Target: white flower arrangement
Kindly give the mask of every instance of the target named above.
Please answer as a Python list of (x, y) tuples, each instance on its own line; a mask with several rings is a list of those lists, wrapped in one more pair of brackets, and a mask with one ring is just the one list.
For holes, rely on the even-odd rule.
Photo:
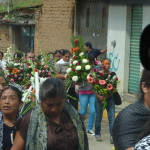
[(78, 82), (78, 76), (73, 76), (72, 79), (72, 81), (76, 82), (77, 80)]
[(73, 60), (73, 65), (75, 65), (79, 62), (76, 60), (74, 62)]
[(81, 70), (81, 66), (76, 66), (76, 68), (74, 68), (78, 71)]
[(82, 62), (83, 63), (85, 64), (89, 62), (88, 61), (87, 59), (83, 59)]
[(86, 65), (85, 68), (86, 70), (90, 70), (91, 68), (91, 66), (90, 65)]
[(84, 55), (84, 53), (82, 51), (79, 55), (80, 57)]
[(69, 67), (66, 71), (66, 73), (68, 73), (73, 69), (70, 68)]

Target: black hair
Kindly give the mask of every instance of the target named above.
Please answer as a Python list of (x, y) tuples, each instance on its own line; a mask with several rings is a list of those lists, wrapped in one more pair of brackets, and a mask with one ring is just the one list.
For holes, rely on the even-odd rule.
[(104, 58), (100, 61), (102, 62), (102, 65), (105, 60), (106, 60), (110, 61), (111, 64), (111, 61), (109, 58)]
[(48, 99), (56, 98), (57, 96), (65, 99), (66, 97), (66, 93), (65, 86), (62, 80), (61, 80), (57, 78), (49, 78), (45, 80), (42, 84), (40, 88), (39, 95), (39, 99), (42, 101)]
[(149, 37), (150, 33), (150, 24), (146, 26), (143, 31), (140, 38), (140, 58), (141, 62), (144, 67), (145, 68), (149, 70), (150, 70), (150, 64), (149, 66), (150, 62), (150, 35)]
[(56, 51), (52, 54), (55, 55), (58, 53), (60, 53), (62, 56), (62, 54), (61, 50), (54, 50)]
[(67, 54), (68, 53), (71, 55), (70, 51), (65, 49), (63, 49), (62, 54), (63, 56)]
[(2, 95), (4, 91), (10, 89), (14, 91), (15, 91), (18, 96), (19, 100), (20, 103), (22, 99), (22, 93), (17, 87), (11, 86), (7, 86), (9, 87), (4, 88), (1, 93), (1, 95)]
[(17, 53), (14, 53), (13, 57), (15, 58), (13, 59), (18, 58), (16, 59), (21, 59), (23, 57), (23, 53), (19, 52), (15, 52)]
[(39, 61), (42, 59), (42, 55), (38, 55), (37, 58)]
[(144, 69), (141, 77), (140, 84), (139, 98), (140, 101), (143, 101), (144, 99), (144, 93), (141, 86), (143, 81), (144, 83), (145, 81), (145, 86), (148, 88), (150, 88), (150, 71), (146, 69)]
[(2, 56), (3, 58), (4, 55), (2, 51), (0, 51), (0, 53)]
[(92, 43), (90, 42), (86, 42), (85, 45), (90, 48), (92, 48)]

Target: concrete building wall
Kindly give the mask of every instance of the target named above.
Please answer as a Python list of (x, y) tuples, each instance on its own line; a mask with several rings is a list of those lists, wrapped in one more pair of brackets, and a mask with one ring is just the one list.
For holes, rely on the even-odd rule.
[(6, 48), (10, 47), (12, 44), (12, 28), (10, 26), (0, 25), (0, 51), (1, 51), (5, 52), (6, 50)]
[[(108, 27), (107, 44), (108, 50), (107, 57), (111, 59), (112, 64), (112, 68), (111, 69), (117, 73), (120, 82), (118, 85), (118, 89), (121, 94), (122, 94), (125, 92), (127, 92), (128, 87), (129, 61), (130, 43), (130, 19), (130, 8), (127, 7), (127, 5), (109, 5), (108, 23)], [(116, 42), (116, 46), (112, 43)]]
[[(45, 51), (53, 51), (57, 49), (69, 49), (71, 48), (71, 44), (70, 39), (73, 35), (73, 31), (74, 27), (73, 28), (74, 20), (75, 0), (44, 0), (43, 3), (42, 9), (37, 11), (37, 17), (35, 35), (35, 52), (39, 54), (40, 50)], [(40, 12), (39, 14), (38, 11)]]

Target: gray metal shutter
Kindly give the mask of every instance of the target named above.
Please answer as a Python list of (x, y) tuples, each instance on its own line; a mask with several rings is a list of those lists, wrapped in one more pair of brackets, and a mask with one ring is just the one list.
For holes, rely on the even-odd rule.
[(131, 28), (131, 33), (130, 50), (130, 54), (129, 71), (129, 77), (128, 92), (131, 93), (135, 94), (137, 93), (139, 89), (140, 75), (140, 66), (139, 51), (139, 47), (140, 37), (142, 30), (142, 26), (143, 10), (143, 6), (141, 5), (133, 5), (132, 9), (132, 13)]

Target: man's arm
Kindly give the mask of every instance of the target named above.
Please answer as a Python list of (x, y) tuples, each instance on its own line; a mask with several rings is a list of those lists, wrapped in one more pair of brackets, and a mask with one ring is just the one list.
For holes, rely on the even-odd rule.
[(100, 49), (100, 53), (104, 53), (107, 52), (107, 48), (105, 49)]

